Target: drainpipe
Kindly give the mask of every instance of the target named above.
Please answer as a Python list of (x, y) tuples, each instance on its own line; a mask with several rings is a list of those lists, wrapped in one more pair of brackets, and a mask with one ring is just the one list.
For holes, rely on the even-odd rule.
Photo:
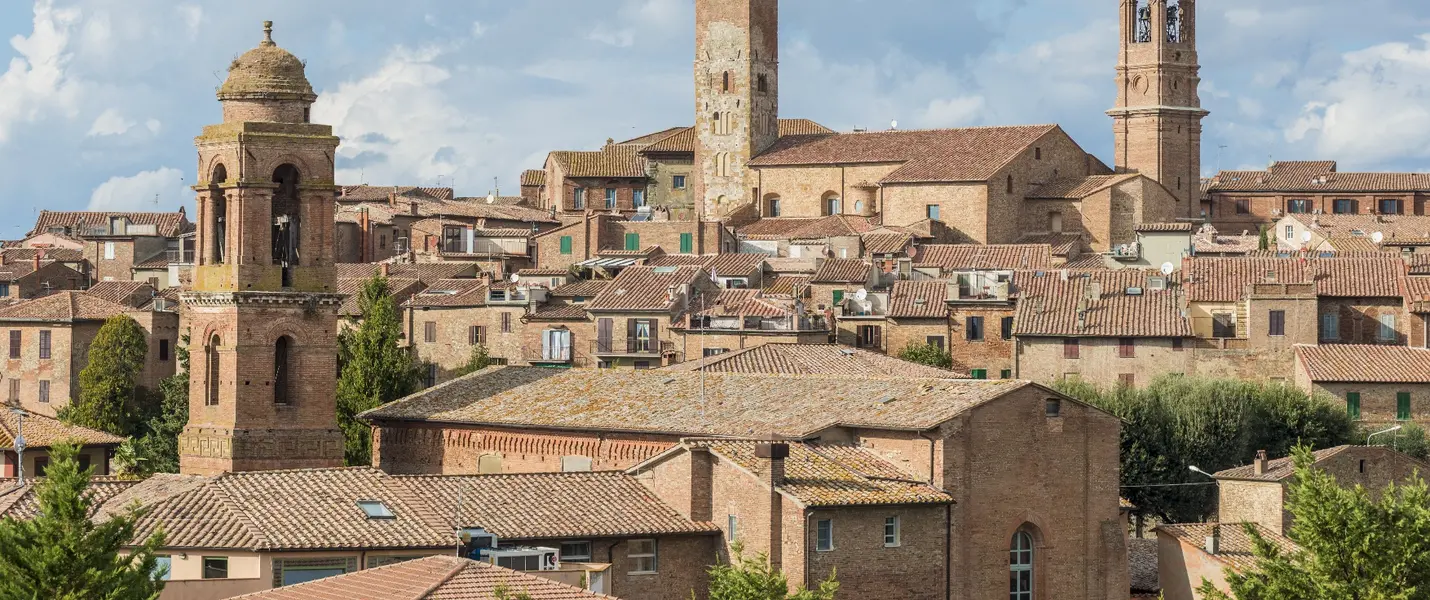
[(952, 594), (951, 585), (952, 565), (951, 567), (952, 532), (952, 504), (945, 504), (945, 551), (944, 555), (945, 573), (945, 596), (946, 600), (951, 600)]
[(805, 561), (804, 585), (805, 589), (811, 589), (812, 585), (812, 557), (814, 550), (809, 542), (809, 536), (811, 529), (811, 525), (814, 514), (812, 509), (805, 509), (805, 514), (806, 520), (803, 543), (804, 549)]
[(935, 454), (936, 442), (934, 438), (925, 435), (925, 432), (919, 432), (918, 435), (929, 442), (929, 477), (928, 482), (930, 486), (934, 485), (936, 469), (935, 460), (934, 461)]

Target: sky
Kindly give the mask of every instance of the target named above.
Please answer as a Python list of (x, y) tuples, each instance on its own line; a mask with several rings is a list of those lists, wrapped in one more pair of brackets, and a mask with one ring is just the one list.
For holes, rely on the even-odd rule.
[[(37, 210), (193, 210), (194, 136), (221, 117), (214, 94), (231, 60), (261, 40), (261, 20), (275, 20), (275, 41), (307, 62), (307, 75), (320, 96), (312, 115), (342, 136), (337, 177), (342, 184), (455, 186), (458, 195), (515, 194), (520, 170), (539, 167), (552, 149), (597, 149), (607, 138), (624, 139), (693, 122), (693, 0), (38, 0), (0, 2), (0, 104), (0, 240), (27, 231)], [(812, 119), (832, 128), (913, 128), (1058, 123), (1086, 149), (1110, 163), (1117, 33), (1118, 0), (783, 0), (781, 8), (781, 117)], [(1270, 159), (1334, 159), (1345, 170), (1430, 170), (1430, 1), (1400, 0), (1200, 0), (1198, 10), (1203, 106), (1211, 111), (1202, 134), (1204, 176), (1225, 169), (1263, 168)]]

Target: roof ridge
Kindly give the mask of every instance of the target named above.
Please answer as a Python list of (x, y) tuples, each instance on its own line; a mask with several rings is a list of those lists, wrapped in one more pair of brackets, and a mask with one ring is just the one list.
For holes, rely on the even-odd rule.
[(422, 600), (427, 598), (449, 582), (455, 577), (470, 568), (472, 564), (458, 557), (458, 560), (445, 575), (412, 598), (412, 600)]
[(232, 477), (232, 473), (224, 472), (198, 487), (168, 499), (170, 500), (213, 487), (212, 493), (216, 494), (220, 503), (255, 540), (256, 549), (270, 549), (276, 546), (268, 534), (248, 513), (243, 507), (221, 483), (224, 480)]

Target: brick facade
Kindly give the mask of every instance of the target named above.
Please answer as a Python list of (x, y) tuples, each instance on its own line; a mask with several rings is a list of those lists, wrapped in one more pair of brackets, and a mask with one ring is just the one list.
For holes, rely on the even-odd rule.
[(757, 177), (747, 163), (778, 139), (778, 0), (703, 0), (696, 3), (695, 94), (695, 134), (697, 139), (693, 170), (694, 199), (707, 218), (720, 218), (756, 200)]

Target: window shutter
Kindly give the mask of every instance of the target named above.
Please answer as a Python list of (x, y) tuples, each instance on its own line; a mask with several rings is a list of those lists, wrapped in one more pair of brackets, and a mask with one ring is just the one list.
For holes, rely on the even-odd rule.
[(1350, 417), (1354, 420), (1359, 420), (1361, 415), (1360, 406), (1360, 392), (1347, 392), (1346, 396), (1347, 410)]
[(609, 318), (598, 318), (597, 346), (598, 351), (609, 352), (611, 347), (613, 320)]
[(685, 254), (691, 254), (693, 251), (693, 237), (691, 233), (680, 233), (680, 253)]
[(660, 348), (659, 339), (659, 321), (655, 319), (652, 319), (647, 322), (649, 322), (651, 342), (651, 350), (654, 352), (659, 352)]
[(572, 254), (572, 236), (562, 236), (559, 241), (560, 245), (560, 253), (563, 255), (568, 255)]
[(1397, 419), (1402, 421), (1411, 419), (1411, 396), (1409, 392), (1397, 392)]
[(638, 233), (625, 233), (625, 249), (628, 251), (636, 251), (640, 250), (640, 237)]
[(844, 298), (844, 290), (832, 290), (832, 299), (833, 303), (837, 305), (842, 303)]

